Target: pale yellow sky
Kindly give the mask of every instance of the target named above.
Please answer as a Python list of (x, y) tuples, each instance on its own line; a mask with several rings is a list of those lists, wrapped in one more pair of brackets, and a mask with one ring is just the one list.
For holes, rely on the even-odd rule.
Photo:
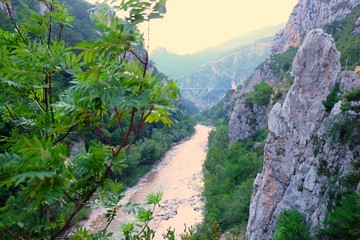
[(287, 21), (293, 8), (299, 0), (198, 0), (167, 0), (167, 12), (164, 18), (159, 20), (154, 20), (150, 22), (150, 52), (158, 47), (164, 47), (173, 52), (182, 54), (194, 52), (202, 49), (222, 43), (228, 40), (258, 29), (276, 24), (283, 23)]
[[(150, 52), (159, 47), (163, 47), (172, 52), (181, 54), (190, 53), (222, 43), (228, 40), (261, 28), (286, 22), (293, 8), (299, 0), (197, 0), (167, 0), (167, 12), (163, 19), (153, 20), (150, 23)], [(143, 26), (145, 38), (147, 39), (147, 26)], [(87, 0), (91, 2), (96, 0)]]

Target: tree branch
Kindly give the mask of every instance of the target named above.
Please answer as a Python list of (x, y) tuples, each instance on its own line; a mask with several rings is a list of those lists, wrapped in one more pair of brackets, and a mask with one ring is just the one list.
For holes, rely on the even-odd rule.
[[(48, 89), (46, 88), (42, 89), (44, 90), (44, 95), (45, 109), (47, 113), (49, 108), (48, 99)], [(46, 86), (49, 82), (48, 76), (46, 73), (44, 84), (45, 83)]]
[(49, 94), (49, 102), (51, 115), (51, 119), (53, 124), (55, 123), (54, 117), (54, 113), (52, 105), (52, 75), (50, 71), (49, 73), (47, 73), (49, 76), (49, 86), (48, 90)]
[(136, 125), (132, 130), (138, 129), (137, 130), (132, 139), (130, 143), (127, 147), (125, 151), (126, 152), (128, 152), (131, 146), (134, 142), (136, 138), (140, 132), (142, 126), (145, 122), (147, 118), (151, 113), (153, 111), (153, 107), (152, 107), (148, 114), (145, 117), (145, 119), (143, 116), (139, 124)]
[[(16, 118), (10, 110), (9, 107), (5, 104), (4, 103), (5, 108), (6, 108), (10, 115), (14, 122), (15, 121), (18, 120)], [(20, 127), (25, 133), (30, 134), (30, 132), (25, 128), (21, 125), (19, 125)]]
[(133, 129), (133, 123), (136, 109), (134, 107), (131, 114), (131, 118), (129, 127), (127, 133), (125, 135), (124, 139), (121, 144), (118, 148), (116, 152), (115, 153), (114, 157), (116, 157), (120, 152), (124, 146), (125, 146), (128, 139)]
[(60, 142), (66, 138), (70, 133), (75, 125), (72, 125), (64, 135), (60, 138), (54, 142), (54, 145)]
[[(49, 26), (48, 35), (48, 39), (47, 43), (49, 49), (50, 48), (51, 42), (52, 26), (52, 17), (50, 17), (49, 20)], [(53, 12), (53, 7), (51, 3), (48, 7), (50, 12)]]
[(141, 63), (145, 65), (145, 62), (131, 49), (129, 49), (129, 53), (130, 51)]
[(145, 50), (145, 54), (146, 58), (145, 63), (142, 64), (144, 64), (143, 77), (144, 78), (145, 78), (149, 62), (149, 60), (148, 51)]
[(122, 133), (125, 137), (125, 131), (123, 127), (122, 120), (118, 114), (118, 110), (116, 106), (114, 106), (114, 107), (116, 114), (117, 119)]
[(141, 119), (141, 120), (138, 125), (137, 125), (134, 127), (133, 127), (132, 131), (133, 130), (139, 127), (140, 125), (140, 128), (142, 124), (143, 125), (146, 120), (150, 115), (154, 109), (154, 107), (153, 105), (150, 109), (150, 110), (145, 117), (143, 115)]
[[(109, 226), (111, 223), (115, 218), (113, 216), (110, 220), (110, 222), (109, 220), (106, 226), (103, 230), (104, 231), (106, 231)], [(118, 209), (114, 208), (113, 207), (113, 212), (115, 215), (116, 217), (116, 210)]]
[(3, 229), (16, 239), (19, 240), (26, 240), (27, 238), (20, 236), (18, 236), (9, 229), (6, 227)]
[(64, 24), (62, 23), (60, 23), (60, 30), (58, 36), (58, 41), (60, 41), (62, 37), (62, 33), (64, 28)]
[(95, 127), (103, 136), (107, 142), (110, 146), (114, 146), (113, 145), (111, 141), (107, 135), (105, 133), (100, 127), (101, 126), (95, 126)]
[(38, 107), (41, 111), (43, 114), (45, 111), (45, 110), (41, 104), (40, 103), (35, 91), (32, 89), (31, 90), (34, 95), (34, 96), (33, 100)]
[(19, 35), (24, 43), (28, 46), (28, 42), (26, 40), (23, 36), (15, 21), (13, 16), (11, 12), (9, 3), (5, 3), (6, 9), (11, 20), (11, 21)]
[(81, 202), (79, 202), (77, 201), (72, 198), (71, 197), (66, 191), (63, 191), (63, 192), (68, 199), (72, 202), (77, 205), (86, 205), (86, 202), (85, 204)]

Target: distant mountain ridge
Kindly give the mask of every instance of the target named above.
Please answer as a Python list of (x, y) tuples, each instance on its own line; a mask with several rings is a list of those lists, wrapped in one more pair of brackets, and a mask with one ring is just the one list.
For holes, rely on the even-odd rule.
[(230, 40), (216, 46), (202, 50), (192, 54), (181, 55), (170, 52), (163, 48), (156, 49), (151, 53), (151, 58), (155, 63), (158, 69), (170, 77), (178, 81), (178, 85), (181, 90), (182, 96), (194, 102), (198, 108), (203, 110), (212, 106), (225, 94), (227, 90), (235, 89), (238, 84), (241, 84), (248, 79), (258, 65), (270, 56), (271, 48), (271, 44), (275, 35), (285, 24), (270, 26)]
[(202, 66), (211, 62), (219, 58), (232, 53), (236, 51), (239, 48), (251, 44), (257, 40), (273, 36), (281, 29), (286, 25), (284, 23), (260, 29), (227, 41), (223, 43), (213, 47), (207, 48), (191, 54), (180, 55), (180, 54), (173, 53), (164, 48), (158, 48), (154, 50), (151, 54), (151, 59), (155, 62), (158, 69), (167, 75), (171, 78), (181, 81), (186, 77), (196, 71)]
[(246, 34), (229, 40), (219, 45), (201, 50), (198, 52), (200, 53), (204, 51), (222, 52), (239, 48), (239, 46), (242, 46), (251, 44), (259, 40), (259, 39), (263, 39), (268, 37), (272, 37), (281, 29), (285, 27), (285, 23), (280, 23), (282, 24), (279, 24), (263, 28), (258, 30), (252, 31)]
[(259, 64), (263, 61), (270, 55), (273, 37), (263, 39), (259, 40), (249, 45), (243, 46), (234, 51), (211, 62), (199, 68), (198, 71), (194, 72), (178, 83), (182, 93), (182, 96), (192, 101), (201, 109), (206, 109), (212, 106), (230, 89), (235, 89), (239, 84), (243, 84), (249, 77)]

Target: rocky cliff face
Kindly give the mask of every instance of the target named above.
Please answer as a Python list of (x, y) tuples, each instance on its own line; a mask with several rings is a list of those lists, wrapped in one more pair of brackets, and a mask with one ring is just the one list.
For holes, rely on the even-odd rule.
[(230, 128), (229, 129), (229, 144), (231, 145), (237, 141), (242, 140), (246, 138), (256, 131), (265, 127), (267, 123), (267, 109), (264, 107), (260, 107), (256, 105), (250, 106), (247, 103), (247, 99), (244, 97), (239, 98), (241, 99), (236, 100), (233, 111), (231, 112), (229, 124)]
[(356, 6), (360, 5), (360, 0), (300, 0), (298, 4), (295, 7), (284, 30), (277, 34), (272, 49), (272, 53), (281, 53), (293, 46), (298, 46), (309, 31), (315, 28), (321, 28), (330, 23), (344, 19)]
[[(315, 28), (320, 28), (335, 21), (342, 20), (356, 7), (360, 5), (360, 0), (314, 0), (299, 0), (299, 3), (295, 7), (284, 30), (281, 31), (275, 38), (272, 48), (272, 53), (270, 57), (257, 68), (246, 85), (235, 93), (234, 99), (240, 96), (244, 93), (252, 91), (254, 85), (262, 81), (265, 81), (273, 86), (276, 81), (286, 84), (287, 78), (281, 78), (277, 77), (271, 68), (271, 66), (274, 56), (282, 53), (292, 47), (297, 46), (301, 43), (308, 32)], [(229, 125), (230, 131), (234, 131), (231, 134), (231, 139), (243, 139), (245, 135), (241, 135), (245, 132), (237, 128), (246, 124), (245, 122), (231, 121)], [(235, 111), (238, 109), (243, 109), (243, 106), (237, 106), (237, 104), (241, 104), (241, 101), (237, 101), (234, 106), (234, 110), (231, 114), (233, 119), (241, 119), (242, 117), (236, 114), (247, 114), (242, 111)], [(353, 34), (355, 35), (360, 33), (360, 20), (359, 18), (354, 27)], [(262, 116), (266, 120), (267, 116)], [(231, 124), (235, 122), (235, 126)]]
[(326, 214), (333, 201), (332, 197), (339, 192), (339, 180), (353, 171), (351, 163), (359, 160), (357, 155), (360, 151), (360, 145), (351, 146), (334, 140), (329, 134), (332, 123), (342, 119), (343, 114), (340, 108), (340, 103), (336, 104), (330, 114), (326, 112), (322, 102), (338, 81), (341, 85), (341, 91), (349, 91), (360, 86), (360, 80), (350, 72), (341, 73), (340, 61), (340, 54), (336, 49), (334, 41), (330, 35), (324, 33), (320, 30), (313, 30), (307, 36), (297, 54), (292, 67), (292, 74), (296, 80), (289, 91), (283, 104), (277, 103), (270, 112), (268, 123), (269, 129), (269, 135), (265, 149), (263, 172), (256, 177), (250, 208), (250, 214), (247, 229), (247, 238), (251, 240), (260, 239), (271, 239), (277, 218), (281, 211), (288, 208), (295, 209), (302, 213), (312, 227), (321, 227)]

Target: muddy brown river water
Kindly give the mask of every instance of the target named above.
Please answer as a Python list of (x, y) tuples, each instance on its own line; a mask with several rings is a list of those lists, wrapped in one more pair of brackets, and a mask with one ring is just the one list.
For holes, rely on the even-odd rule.
[[(162, 208), (157, 208), (154, 214), (154, 218), (151, 223), (151, 227), (156, 231), (155, 240), (163, 239), (162, 234), (170, 227), (175, 229), (177, 234), (182, 233), (184, 229), (184, 223), (188, 227), (201, 223), (203, 217), (202, 213), (203, 207), (202, 191), (203, 187), (203, 180), (202, 167), (206, 156), (208, 135), (212, 128), (201, 125), (197, 125), (195, 134), (189, 139), (172, 147), (166, 154), (162, 160), (154, 167), (154, 169), (144, 176), (137, 185), (127, 190), (124, 197), (123, 202), (133, 202), (143, 204), (146, 200), (146, 196), (151, 193), (161, 192), (164, 194), (161, 202)], [(91, 214), (89, 220), (82, 225), (93, 231), (103, 228), (106, 224), (104, 217), (105, 209), (94, 209)], [(109, 231), (114, 232), (114, 239), (120, 239), (120, 225), (130, 221), (134, 218), (123, 212), (119, 211), (117, 217), (109, 227)]]

